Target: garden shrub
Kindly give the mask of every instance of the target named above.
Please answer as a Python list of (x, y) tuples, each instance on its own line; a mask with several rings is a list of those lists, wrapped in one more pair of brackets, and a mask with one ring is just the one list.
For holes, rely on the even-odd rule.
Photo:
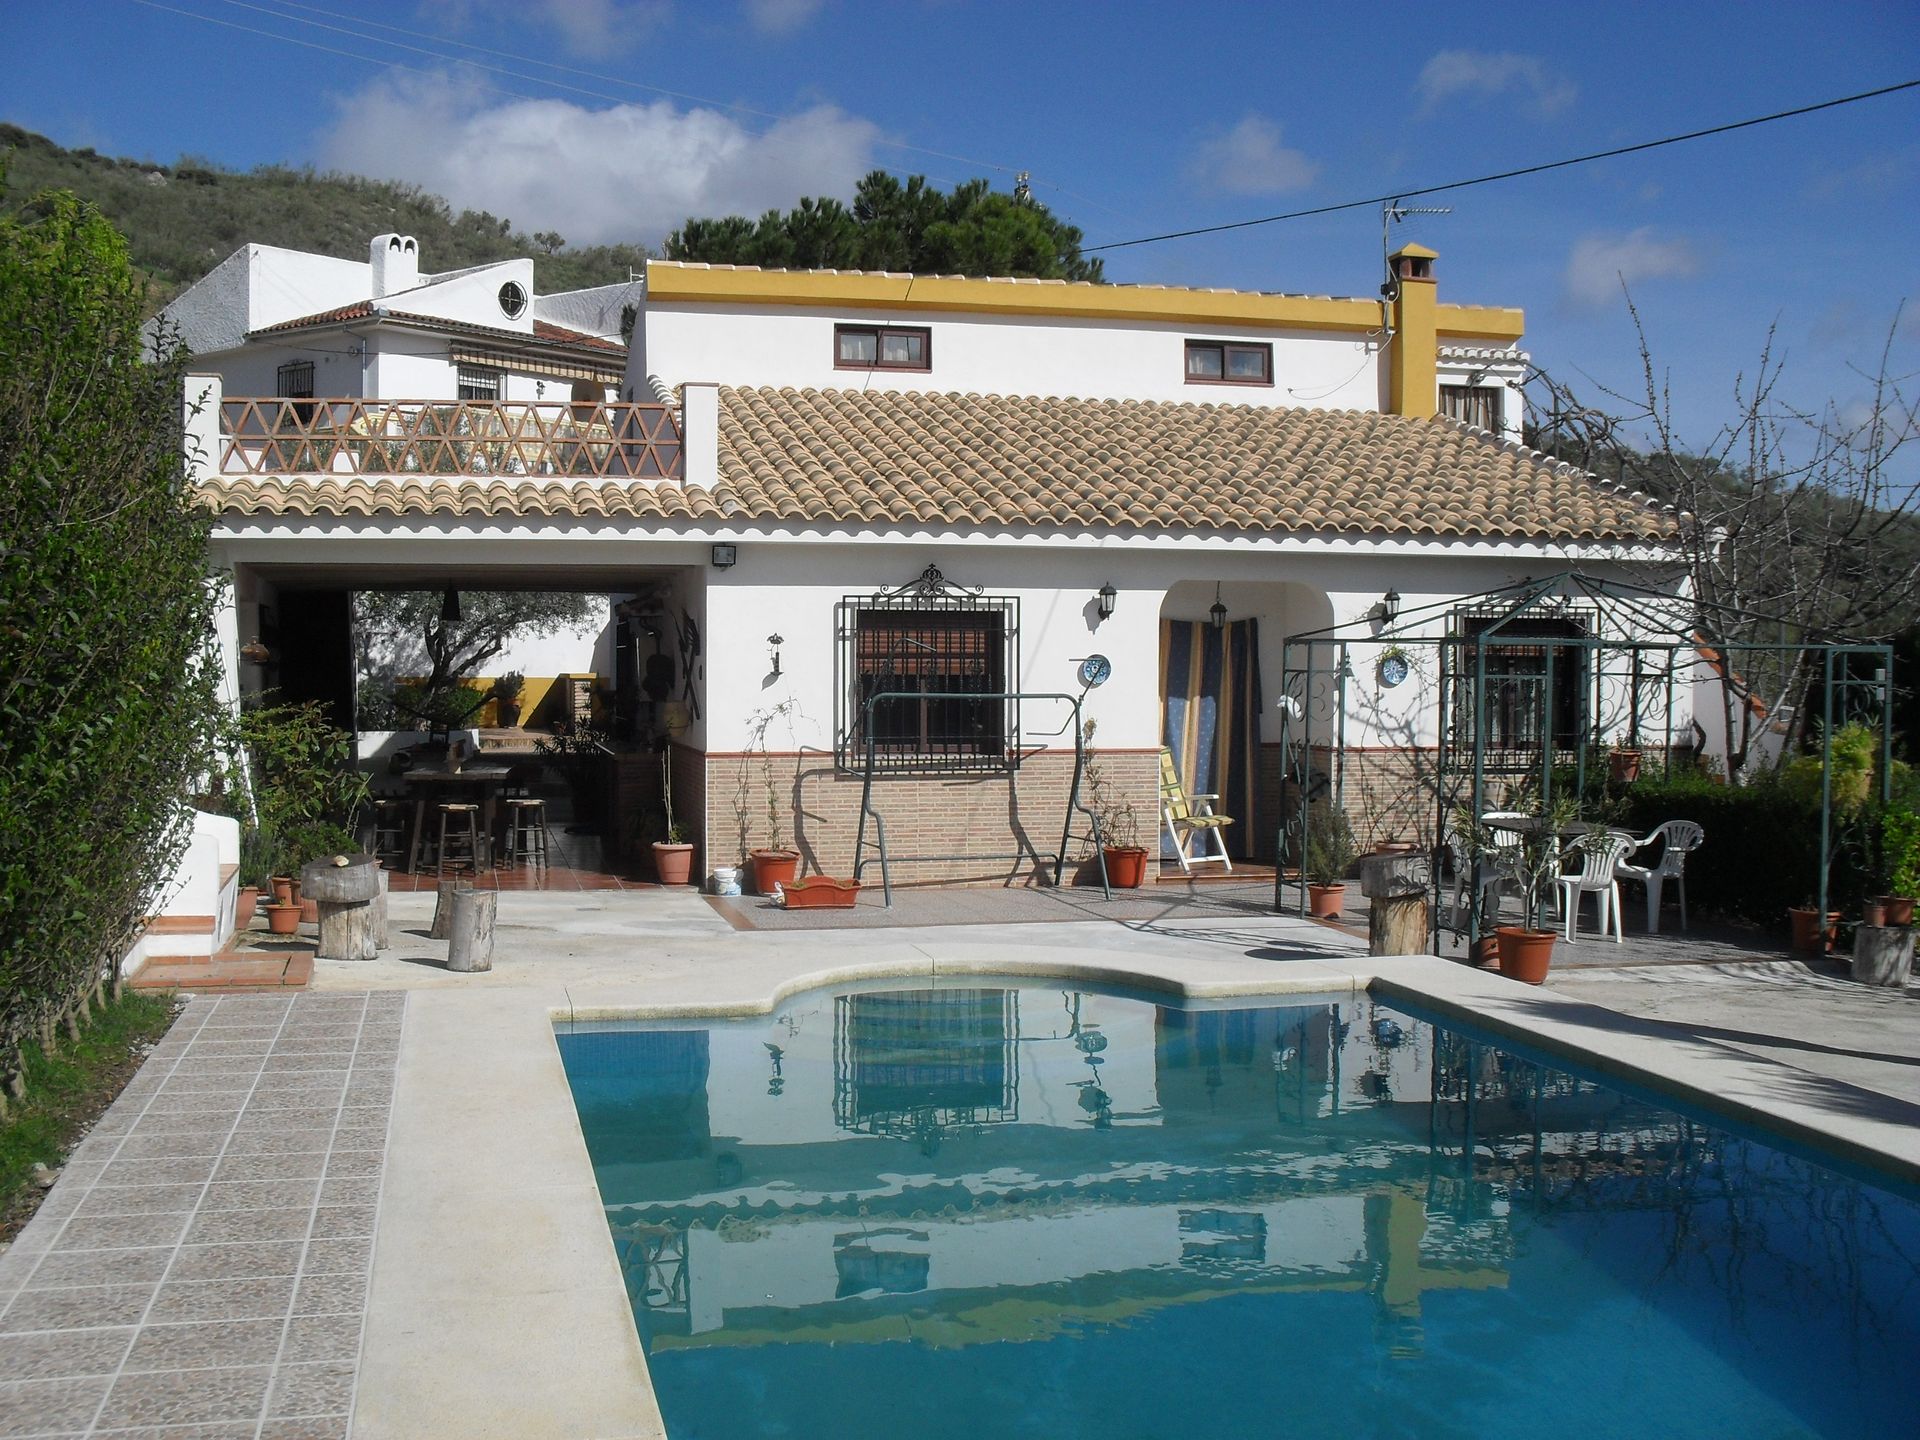
[(205, 572), (209, 517), (189, 497), (182, 443), (183, 356), (147, 361), (141, 326), (142, 296), (121, 238), (97, 213), (68, 194), (54, 193), (0, 214), (0, 1067), (16, 1077), (20, 1045), (78, 1011), (111, 974), (189, 838), (188, 787), (205, 757), (216, 707), (211, 620), (218, 596)]

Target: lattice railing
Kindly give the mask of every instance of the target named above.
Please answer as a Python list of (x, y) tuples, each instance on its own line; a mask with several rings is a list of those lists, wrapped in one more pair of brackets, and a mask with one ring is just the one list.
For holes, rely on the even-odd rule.
[(226, 474), (404, 475), (680, 479), (683, 474), (682, 436), (675, 410), (660, 404), (561, 402), (453, 402), (340, 399), (224, 399), (221, 404), (220, 471)]

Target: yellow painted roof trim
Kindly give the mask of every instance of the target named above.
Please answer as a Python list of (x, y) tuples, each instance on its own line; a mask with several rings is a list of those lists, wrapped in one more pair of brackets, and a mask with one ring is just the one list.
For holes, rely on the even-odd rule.
[[(648, 295), (654, 303), (725, 303), (916, 311), (944, 311), (1170, 322), (1199, 325), (1364, 332), (1380, 328), (1381, 304), (1376, 300), (1178, 288), (838, 271), (790, 271), (648, 262)], [(1513, 341), (1525, 332), (1520, 309), (1438, 305), (1437, 327), (1442, 336)]]

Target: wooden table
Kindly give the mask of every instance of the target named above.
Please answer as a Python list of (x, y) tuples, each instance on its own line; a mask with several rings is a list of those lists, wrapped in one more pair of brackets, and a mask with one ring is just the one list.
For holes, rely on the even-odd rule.
[(414, 800), (414, 824), (407, 865), (408, 872), (417, 872), (429, 805), (452, 801), (479, 804), (481, 812), (481, 835), (484, 854), (476, 859), (476, 867), (490, 867), (498, 798), (510, 771), (505, 766), (467, 765), (458, 770), (437, 767), (408, 770), (401, 778)]

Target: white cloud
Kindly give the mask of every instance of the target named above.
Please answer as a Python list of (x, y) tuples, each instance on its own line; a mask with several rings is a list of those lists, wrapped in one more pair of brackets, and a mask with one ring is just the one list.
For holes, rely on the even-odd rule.
[(1248, 114), (1230, 130), (1201, 141), (1188, 165), (1190, 178), (1203, 190), (1236, 195), (1274, 194), (1302, 188), (1314, 181), (1320, 167), (1301, 151), (1283, 146), (1280, 126), (1260, 115)]
[(1660, 238), (1649, 225), (1623, 234), (1594, 234), (1583, 237), (1572, 248), (1565, 274), (1565, 290), (1577, 305), (1598, 308), (1619, 301), (1623, 282), (1629, 288), (1644, 280), (1696, 275), (1701, 265), (1693, 244), (1682, 237)]
[(669, 101), (590, 108), (555, 99), (484, 104), (457, 74), (382, 79), (341, 104), (339, 118), (319, 143), (320, 164), (348, 172), (411, 182), (444, 196), (456, 209), (479, 208), (512, 220), (519, 231), (558, 230), (574, 245), (622, 240), (655, 243), (689, 216), (753, 215), (810, 194), (845, 196), (872, 167), (878, 127), (830, 106), (816, 107), (755, 132), (720, 110), (678, 107)]
[(1554, 72), (1538, 57), (1509, 52), (1495, 53), (1448, 49), (1435, 55), (1423, 69), (1416, 83), (1424, 111), (1431, 112), (1455, 97), (1488, 100), (1514, 95), (1537, 115), (1548, 116), (1566, 108), (1577, 96), (1577, 86), (1570, 80)]
[(747, 16), (754, 29), (764, 34), (775, 35), (791, 33), (811, 21), (823, 6), (824, 0), (746, 0), (745, 7)]

